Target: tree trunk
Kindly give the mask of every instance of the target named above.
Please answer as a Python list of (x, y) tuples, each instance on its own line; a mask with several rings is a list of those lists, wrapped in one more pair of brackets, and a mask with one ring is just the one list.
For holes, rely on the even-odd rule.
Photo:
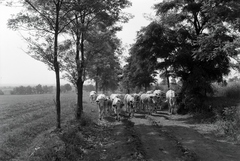
[(56, 104), (57, 120), (57, 128), (61, 128), (61, 113), (60, 96), (60, 80), (59, 71), (58, 54), (58, 39), (59, 23), (59, 13), (60, 9), (59, 2), (56, 6), (56, 20), (55, 25), (54, 42), (54, 68), (56, 76)]
[[(83, 103), (82, 105), (83, 97), (83, 85), (85, 76), (84, 73), (84, 42), (83, 33), (81, 33), (81, 38), (79, 35), (77, 38), (77, 45), (76, 43), (77, 51), (76, 56), (77, 70), (78, 74), (77, 87), (77, 104), (77, 108), (76, 119), (81, 119), (81, 117), (83, 110)], [(81, 50), (81, 60), (80, 57), (80, 51)], [(79, 51), (79, 44), (80, 46), (80, 50)]]
[(56, 69), (55, 67), (56, 81), (56, 104), (57, 120), (57, 128), (61, 128), (61, 112), (60, 97), (60, 79), (58, 66)]
[(76, 119), (80, 119), (83, 111), (82, 103), (83, 101), (83, 83), (82, 79), (79, 79), (77, 83), (77, 106)]
[(169, 77), (168, 74), (166, 78), (167, 80), (168, 89), (170, 89), (170, 84)]
[(166, 72), (165, 70), (166, 74), (166, 76), (168, 89), (170, 89), (169, 74), (167, 68), (165, 68)]

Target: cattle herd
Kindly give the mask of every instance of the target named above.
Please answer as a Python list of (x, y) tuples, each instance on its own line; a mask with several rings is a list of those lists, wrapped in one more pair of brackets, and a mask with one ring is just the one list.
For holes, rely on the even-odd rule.
[(89, 97), (90, 102), (93, 103), (97, 103), (98, 110), (99, 114), (99, 119), (102, 120), (103, 116), (114, 114), (116, 120), (120, 121), (122, 114), (122, 113), (127, 114), (130, 118), (134, 117), (134, 113), (142, 111), (143, 112), (150, 114), (154, 113), (157, 109), (162, 110), (162, 103), (165, 102), (168, 104), (169, 113), (172, 114), (176, 104), (176, 96), (175, 91), (174, 91), (170, 89), (165, 93), (160, 90), (149, 91), (145, 93), (141, 92), (140, 93), (128, 94), (112, 94), (108, 96), (104, 94), (97, 94), (96, 91), (91, 91)]

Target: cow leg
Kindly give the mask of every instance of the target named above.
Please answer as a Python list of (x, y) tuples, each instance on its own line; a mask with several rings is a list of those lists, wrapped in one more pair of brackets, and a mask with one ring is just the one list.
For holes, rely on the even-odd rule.
[(140, 106), (138, 105), (141, 105), (137, 102), (136, 101), (135, 111), (136, 113), (138, 109), (140, 112)]
[(152, 105), (150, 103), (148, 106), (148, 114), (151, 115), (152, 107)]
[(131, 113), (132, 111), (130, 103), (128, 106), (129, 112), (129, 117), (131, 117)]
[(91, 103), (95, 102), (94, 101), (94, 99), (92, 95), (91, 97)]
[(129, 118), (131, 118), (132, 108), (131, 110), (131, 105), (128, 105), (129, 111)]
[(103, 119), (104, 114), (105, 116), (105, 111), (104, 107), (102, 107), (101, 112), (101, 116)]
[(99, 111), (98, 109), (99, 113), (99, 120), (103, 119), (101, 117), (101, 107), (99, 105)]
[(172, 106), (173, 105), (169, 104), (169, 113), (172, 114)]
[(116, 120), (119, 121), (120, 121), (119, 114), (119, 109), (117, 107), (116, 112)]
[(118, 115), (117, 106), (115, 105), (112, 106), (114, 112), (115, 118), (116, 121), (118, 119)]
[(130, 114), (131, 119), (134, 115), (134, 106), (132, 106), (134, 105), (130, 106), (130, 111), (131, 109)]

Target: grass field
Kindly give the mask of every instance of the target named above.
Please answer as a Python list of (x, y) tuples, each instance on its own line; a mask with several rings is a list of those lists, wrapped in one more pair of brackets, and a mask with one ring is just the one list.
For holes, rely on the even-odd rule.
[[(25, 151), (28, 149), (34, 139), (39, 135), (45, 132), (50, 130), (54, 130), (56, 123), (56, 113), (54, 101), (55, 95), (53, 94), (45, 94), (41, 95), (4, 95), (0, 96), (0, 160), (5, 160), (3, 161), (11, 160), (18, 157)], [(70, 120), (74, 118), (74, 110), (73, 105), (76, 101), (76, 97), (75, 93), (69, 93), (67, 94), (61, 94), (61, 122), (63, 123)], [(84, 100), (83, 105), (87, 107), (88, 105), (88, 94), (84, 92)], [(88, 107), (86, 110), (90, 110)]]

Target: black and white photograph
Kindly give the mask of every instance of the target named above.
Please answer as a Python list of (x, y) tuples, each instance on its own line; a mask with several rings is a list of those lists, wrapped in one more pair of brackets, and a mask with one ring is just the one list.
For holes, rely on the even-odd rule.
[(0, 161), (240, 161), (240, 0), (234, 0), (0, 0)]

